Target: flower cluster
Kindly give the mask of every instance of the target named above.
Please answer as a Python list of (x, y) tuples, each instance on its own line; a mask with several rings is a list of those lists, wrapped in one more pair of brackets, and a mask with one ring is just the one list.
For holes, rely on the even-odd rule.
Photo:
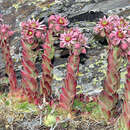
[(61, 48), (65, 48), (65, 47), (69, 49), (73, 50), (73, 52), (77, 55), (81, 53), (79, 52), (83, 53), (86, 53), (86, 48), (85, 50), (87, 40), (83, 34), (79, 31), (80, 30), (76, 28), (72, 28), (70, 29), (66, 29), (63, 34), (60, 35), (60, 46)]
[(21, 32), (23, 39), (28, 40), (26, 41), (30, 44), (33, 44), (35, 41), (35, 37), (36, 39), (40, 39), (44, 40), (45, 36), (44, 37), (44, 33), (46, 30), (46, 26), (42, 24), (42, 23), (37, 20), (37, 21), (33, 19), (31, 20), (27, 20), (29, 21), (23, 22), (21, 24), (22, 30), (22, 34)]
[(114, 29), (115, 31), (115, 27), (116, 28), (120, 29), (126, 27), (128, 24), (123, 18), (116, 15), (111, 15), (113, 16), (109, 16), (107, 19), (105, 15), (102, 19), (100, 19), (98, 23), (94, 29), (95, 33), (98, 33), (102, 36), (108, 36), (108, 34), (110, 34)]
[(49, 28), (49, 29), (53, 29), (54, 32), (58, 32), (62, 30), (69, 24), (68, 20), (64, 17), (62, 17), (58, 15), (51, 15), (48, 20)]
[(124, 18), (114, 15), (111, 16), (110, 15), (107, 19), (105, 16), (101, 19), (100, 20), (94, 29), (94, 31), (104, 37), (105, 35), (109, 41), (110, 46), (120, 46), (120, 47), (123, 51), (124, 52), (127, 54), (129, 54), (130, 53), (129, 50), (130, 52), (129, 48), (130, 44), (129, 46), (130, 43), (129, 34), (130, 36), (129, 25), (127, 21), (126, 22)]
[(11, 31), (11, 29), (9, 25), (1, 24), (0, 25), (0, 40), (6, 40), (15, 33), (13, 32), (15, 31)]

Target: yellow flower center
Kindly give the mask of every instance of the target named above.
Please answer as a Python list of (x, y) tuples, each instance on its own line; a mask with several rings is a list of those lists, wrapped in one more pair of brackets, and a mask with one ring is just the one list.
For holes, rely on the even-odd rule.
[(124, 20), (120, 20), (120, 24), (124, 24), (125, 23)]
[(71, 40), (71, 37), (67, 36), (66, 38), (65, 36), (65, 41), (68, 42)]
[(122, 39), (124, 36), (123, 32), (119, 31), (118, 33), (118, 37)]
[(32, 25), (31, 23), (32, 27), (36, 27), (36, 23), (32, 23)]
[(30, 36), (34, 33), (32, 31), (28, 31), (28, 35)]
[(62, 18), (60, 18), (59, 21), (60, 24), (64, 24), (64, 22)]
[(103, 22), (102, 20), (102, 25), (104, 26), (108, 24), (108, 22), (104, 20)]

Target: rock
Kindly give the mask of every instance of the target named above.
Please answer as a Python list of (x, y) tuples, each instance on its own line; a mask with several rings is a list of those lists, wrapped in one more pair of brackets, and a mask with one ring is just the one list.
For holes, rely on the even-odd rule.
[[(20, 38), (20, 29), (19, 24), (23, 21), (33, 17), (37, 19), (40, 18), (40, 21), (42, 21), (46, 24), (47, 24), (48, 18), (50, 15), (55, 14), (60, 14), (61, 16), (65, 16), (69, 19), (70, 23), (67, 27), (79, 27), (80, 30), (84, 33), (87, 38), (88, 36), (88, 44), (90, 48), (91, 49), (87, 49), (87, 54), (81, 57), (80, 71), (81, 73), (78, 80), (78, 85), (80, 85), (84, 93), (89, 93), (93, 94), (92, 90), (96, 89), (94, 93), (98, 93), (99, 91), (99, 87), (101, 90), (102, 82), (104, 76), (106, 64), (106, 55), (104, 47), (106, 45), (103, 38), (102, 42), (98, 40), (95, 41), (95, 37), (93, 32), (93, 28), (96, 24), (97, 20), (105, 15), (109, 15), (113, 13), (115, 14), (119, 14), (121, 16), (127, 17), (129, 20), (129, 13), (130, 11), (129, 0), (66, 0), (59, 2), (56, 3), (49, 7), (49, 4), (40, 0), (38, 1), (34, 1), (30, 0), (26, 1), (12, 0), (1, 0), (0, 3), (0, 11), (3, 15), (4, 21), (12, 26), (12, 29), (16, 31), (15, 36), (12, 38), (11, 43), (11, 48), (13, 60), (16, 61), (15, 64), (15, 68), (17, 71), (17, 76), (20, 80), (20, 73), (21, 67), (20, 62), (19, 62), (21, 57)], [(60, 75), (62, 80), (65, 76), (65, 64), (67, 60), (68, 55), (68, 51), (63, 49), (63, 51), (59, 50), (58, 43), (59, 45), (58, 41), (55, 45), (56, 49), (56, 52), (54, 60), (54, 74), (58, 74), (54, 80), (52, 84), (52, 86), (61, 88), (63, 83), (61, 80), (56, 80), (56, 78), (59, 79), (58, 75)], [(5, 75), (4, 66), (5, 68), (3, 60), (2, 62), (1, 52), (0, 54), (0, 78), (4, 76)], [(41, 63), (37, 63), (36, 67), (40, 67), (39, 64)], [(38, 68), (40, 73), (42, 70)], [(101, 76), (101, 79), (97, 78)]]

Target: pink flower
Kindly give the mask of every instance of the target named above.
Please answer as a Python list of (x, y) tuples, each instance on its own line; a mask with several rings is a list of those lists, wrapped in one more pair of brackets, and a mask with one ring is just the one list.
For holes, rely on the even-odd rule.
[(46, 31), (46, 26), (42, 24), (42, 23), (37, 20), (37, 21), (33, 19), (31, 21), (31, 19), (25, 22), (23, 22), (19, 25), (21, 25), (22, 30), (21, 34), (24, 40), (28, 40), (26, 41), (30, 44), (32, 44), (31, 40), (29, 39), (34, 39), (32, 40), (37, 39), (44, 40), (44, 34)]
[(22, 28), (25, 28), (29, 25), (25, 22), (21, 22), (20, 25)]
[(71, 31), (60, 35), (60, 41), (61, 39), (60, 44), (60, 46), (63, 47), (70, 47), (73, 43), (74, 45), (74, 42), (76, 39), (73, 31)]
[(48, 19), (48, 23), (55, 22), (56, 24), (56, 19), (55, 15), (51, 15)]
[(60, 39), (60, 47), (63, 48), (65, 47), (71, 50), (74, 54), (75, 55), (79, 55), (81, 53), (86, 53), (86, 48), (85, 50), (87, 40), (84, 36), (79, 30), (80, 29), (74, 28), (70, 28), (69, 30), (65, 30), (64, 34), (61, 34)]
[(6, 33), (6, 28), (2, 27), (4, 28), (1, 28), (1, 31), (3, 34)]
[(49, 29), (52, 29), (54, 26), (54, 24), (49, 24)]
[(69, 22), (68, 21), (65, 17), (62, 17), (58, 15), (51, 15), (48, 20), (49, 25), (49, 29), (54, 29), (54, 31), (59, 32), (62, 28), (63, 30), (63, 27), (67, 26)]
[(68, 21), (65, 17), (63, 17), (56, 15), (56, 20), (57, 24), (59, 24), (63, 26), (67, 26), (69, 22)]
[(60, 25), (56, 25), (55, 28), (58, 33), (61, 29)]
[(40, 29), (44, 29), (41, 27), (46, 26), (41, 24), (43, 23), (38, 21), (40, 20), (35, 21), (37, 20), (33, 19), (32, 20), (28, 20), (27, 23), (29, 27), (29, 28)]
[(51, 15), (48, 20), (49, 23), (53, 23), (58, 24), (62, 26), (67, 26), (69, 22), (68, 21), (65, 17), (62, 17), (58, 15)]
[(120, 26), (123, 27), (127, 26), (128, 25), (128, 21), (127, 23), (123, 17), (122, 16), (119, 20)]
[[(43, 31), (43, 32), (46, 31), (46, 26), (42, 24), (41, 22), (39, 22), (38, 20), (37, 21), (33, 19), (32, 20), (29, 20), (25, 22), (21, 22), (20, 26), (21, 25), (22, 28), (22, 35), (25, 35), (26, 36), (26, 35), (30, 35), (31, 36), (31, 34), (33, 34), (33, 32), (39, 31), (40, 32), (40, 31)], [(28, 34), (25, 33), (28, 32)], [(30, 30), (31, 30), (31, 31)], [(32, 33), (31, 33), (32, 32)]]
[(129, 24), (121, 17), (120, 19), (120, 17), (116, 15), (112, 15), (111, 17), (110, 15), (107, 19), (105, 16), (101, 19), (100, 20), (94, 29), (95, 33), (100, 33), (101, 36), (105, 36), (106, 32), (107, 34), (107, 35), (111, 33), (111, 32), (115, 30), (115, 28), (121, 29), (121, 28), (126, 26)]
[(120, 20), (118, 19), (120, 19), (118, 15), (112, 15), (108, 17), (109, 21), (114, 23), (118, 21)]
[(128, 44), (127, 43), (123, 43), (122, 42), (121, 47), (122, 50), (126, 50), (128, 48)]
[(110, 20), (108, 17), (107, 19), (105, 15), (102, 19), (100, 19), (98, 23), (94, 29), (94, 32), (95, 30), (97, 34), (98, 33), (101, 31), (103, 31), (109, 33), (112, 29), (112, 23), (111, 25)]
[(29, 38), (33, 38), (34, 34), (34, 30), (27, 30), (26, 34), (26, 38), (29, 39)]
[(1, 40), (5, 39), (5, 40), (14, 34), (14, 31), (11, 31), (11, 27), (8, 25), (3, 24), (1, 25), (0, 26), (0, 39), (3, 39)]
[(62, 48), (66, 47), (65, 46), (64, 42), (60, 42), (60, 47)]
[(116, 29), (116, 30), (112, 32), (109, 36), (109, 38), (112, 44), (115, 45), (115, 46), (120, 44), (121, 43), (125, 43), (127, 41), (126, 32), (127, 31), (124, 31), (120, 29), (121, 30)]

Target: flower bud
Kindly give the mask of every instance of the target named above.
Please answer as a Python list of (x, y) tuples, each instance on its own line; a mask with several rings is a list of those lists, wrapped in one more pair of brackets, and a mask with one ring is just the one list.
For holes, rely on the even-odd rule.
[(60, 42), (60, 47), (62, 48), (66, 47), (65, 46), (63, 42)]
[(84, 47), (81, 52), (84, 54), (86, 54), (86, 49)]
[(76, 45), (75, 43), (75, 48), (78, 49), (80, 48), (80, 44), (78, 42)]
[(127, 43), (123, 43), (122, 42), (121, 47), (122, 50), (126, 50), (128, 48), (128, 44)]
[(36, 35), (37, 38), (40, 38), (41, 36), (41, 32), (39, 31), (37, 31), (35, 35)]
[(14, 31), (9, 31), (8, 34), (8, 36), (12, 36), (14, 33)]

